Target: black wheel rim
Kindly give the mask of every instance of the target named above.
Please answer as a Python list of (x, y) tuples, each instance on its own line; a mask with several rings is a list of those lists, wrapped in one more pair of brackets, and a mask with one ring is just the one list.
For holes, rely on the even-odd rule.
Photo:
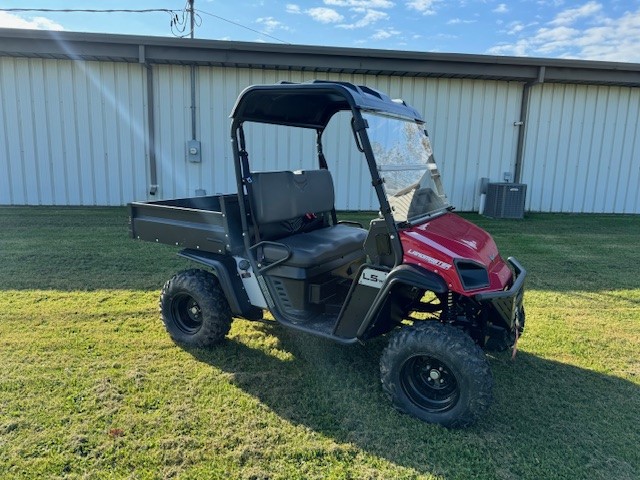
[(447, 365), (435, 358), (423, 355), (410, 357), (403, 365), (400, 374), (401, 383), (403, 390), (412, 403), (424, 410), (434, 413), (447, 411), (455, 406), (459, 398), (459, 387), (456, 377)]
[(173, 320), (178, 328), (183, 332), (187, 334), (194, 334), (199, 331), (202, 325), (202, 312), (201, 308), (194, 298), (187, 294), (178, 294), (173, 299), (171, 308)]

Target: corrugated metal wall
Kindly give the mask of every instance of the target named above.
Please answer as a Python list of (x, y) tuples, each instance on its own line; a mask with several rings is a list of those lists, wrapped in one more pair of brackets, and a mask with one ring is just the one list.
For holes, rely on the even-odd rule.
[(527, 208), (532, 211), (553, 212), (618, 213), (640, 213), (640, 88), (553, 84), (545, 84), (532, 87), (526, 134), (522, 181), (528, 184), (528, 197)]
[[(234, 167), (230, 139), (230, 114), (238, 94), (247, 86), (257, 83), (273, 83), (284, 78), (276, 73), (259, 70), (198, 67), (196, 103), (197, 124), (196, 133), (202, 149), (202, 163), (189, 163), (186, 158), (186, 141), (191, 138), (190, 83), (189, 69), (177, 66), (154, 66), (155, 92), (156, 151), (158, 162), (159, 195), (165, 198), (194, 195), (196, 189), (203, 189), (209, 193), (227, 193), (236, 191)], [(315, 132), (309, 131), (286, 132), (282, 129), (248, 126), (246, 132), (252, 167), (256, 170), (272, 170), (292, 168), (318, 168), (313, 161), (315, 157)], [(310, 159), (299, 167), (294, 157)]]
[[(158, 66), (156, 70), (156, 116), (160, 194), (166, 197), (192, 195), (200, 187), (209, 193), (236, 191), (229, 137), (229, 114), (239, 93), (249, 85), (284, 80), (298, 82), (316, 78), (338, 80), (367, 85), (403, 99), (424, 113), (450, 199), (461, 210), (473, 210), (478, 206), (477, 186), (479, 177), (486, 176), (501, 180), (504, 172), (513, 172), (518, 131), (512, 124), (518, 119), (522, 87), (519, 83), (446, 79), (426, 79), (357, 75), (319, 74), (231, 68), (199, 67), (197, 87), (198, 122), (197, 135), (202, 142), (202, 164), (189, 164), (185, 159), (185, 141), (190, 138), (189, 73), (188, 68), (173, 66)], [(366, 165), (353, 145), (353, 138), (348, 124), (343, 123), (327, 130), (324, 136), (326, 147), (325, 152), (334, 177), (338, 209), (378, 209)], [(315, 133), (310, 131), (289, 132), (273, 127), (256, 127), (247, 130), (248, 148), (253, 168), (266, 170), (312, 168), (316, 165)]]
[[(333, 79), (368, 85), (405, 100), (424, 114), (451, 203), (463, 211), (478, 209), (478, 178), (485, 177), (501, 182), (505, 172), (513, 173), (515, 161), (522, 83), (496, 81), (329, 74), (199, 66), (197, 80), (197, 137), (202, 143), (202, 164), (187, 162), (186, 141), (191, 137), (190, 82), (188, 66), (154, 66), (154, 116), (159, 189), (157, 197), (149, 197), (148, 147), (146, 143), (146, 73), (142, 65), (104, 62), (0, 58), (0, 204), (85, 205), (122, 205), (129, 201), (194, 195), (197, 188), (210, 194), (236, 191), (229, 137), (229, 114), (237, 96), (247, 85), (288, 80)], [(526, 126), (522, 181), (528, 184), (527, 209), (540, 211), (640, 213), (638, 190), (640, 167), (631, 160), (640, 156), (640, 89), (550, 84), (533, 86)], [(343, 119), (325, 133), (325, 152), (334, 176), (338, 209), (377, 209), (376, 202), (360, 152), (354, 149), (350, 130)], [(314, 132), (287, 133), (280, 128), (259, 126), (247, 128), (252, 165), (259, 170), (314, 168), (315, 160)]]
[(0, 204), (65, 205), (121, 205), (134, 198), (145, 198), (147, 186), (145, 131), (145, 88), (142, 69), (139, 65), (99, 62), (78, 62), (55, 60), (1, 58), (0, 63), (0, 140)]

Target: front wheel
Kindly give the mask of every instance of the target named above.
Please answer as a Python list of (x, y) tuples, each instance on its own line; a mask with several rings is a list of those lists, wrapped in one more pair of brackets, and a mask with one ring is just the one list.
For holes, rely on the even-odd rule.
[(402, 328), (393, 333), (380, 361), (382, 387), (397, 409), (430, 423), (435, 423), (451, 428), (462, 428), (474, 423), (488, 408), (492, 400), (492, 390), (493, 380), (488, 363), (482, 350), (462, 331), (448, 325), (433, 321)]
[(159, 305), (162, 320), (168, 333), (175, 342), (188, 346), (201, 347), (212, 346), (221, 342), (230, 329), (232, 318), (231, 310), (217, 278), (212, 274), (206, 271), (198, 269), (192, 269), (178, 273), (166, 282), (161, 292)]

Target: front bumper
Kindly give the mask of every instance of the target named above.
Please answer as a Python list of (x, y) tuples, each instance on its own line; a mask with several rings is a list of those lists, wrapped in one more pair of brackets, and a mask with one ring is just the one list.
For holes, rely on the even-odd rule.
[(488, 306), (495, 311), (510, 330), (514, 330), (514, 326), (521, 330), (524, 328), (524, 309), (523, 305), (524, 289), (524, 285), (527, 272), (515, 258), (509, 257), (507, 260), (514, 269), (515, 279), (512, 285), (508, 290), (477, 294), (473, 298), (480, 303)]

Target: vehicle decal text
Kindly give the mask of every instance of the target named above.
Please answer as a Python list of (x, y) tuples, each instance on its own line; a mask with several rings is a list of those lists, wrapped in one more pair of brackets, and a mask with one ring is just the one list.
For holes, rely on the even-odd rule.
[(362, 273), (358, 281), (359, 284), (375, 288), (381, 288), (384, 284), (386, 280), (388, 273), (386, 272), (373, 269), (369, 268), (365, 268)]
[(441, 268), (445, 270), (449, 270), (452, 265), (442, 261), (434, 258), (423, 253), (416, 251), (412, 249), (408, 249), (408, 254), (420, 259), (434, 266)]

